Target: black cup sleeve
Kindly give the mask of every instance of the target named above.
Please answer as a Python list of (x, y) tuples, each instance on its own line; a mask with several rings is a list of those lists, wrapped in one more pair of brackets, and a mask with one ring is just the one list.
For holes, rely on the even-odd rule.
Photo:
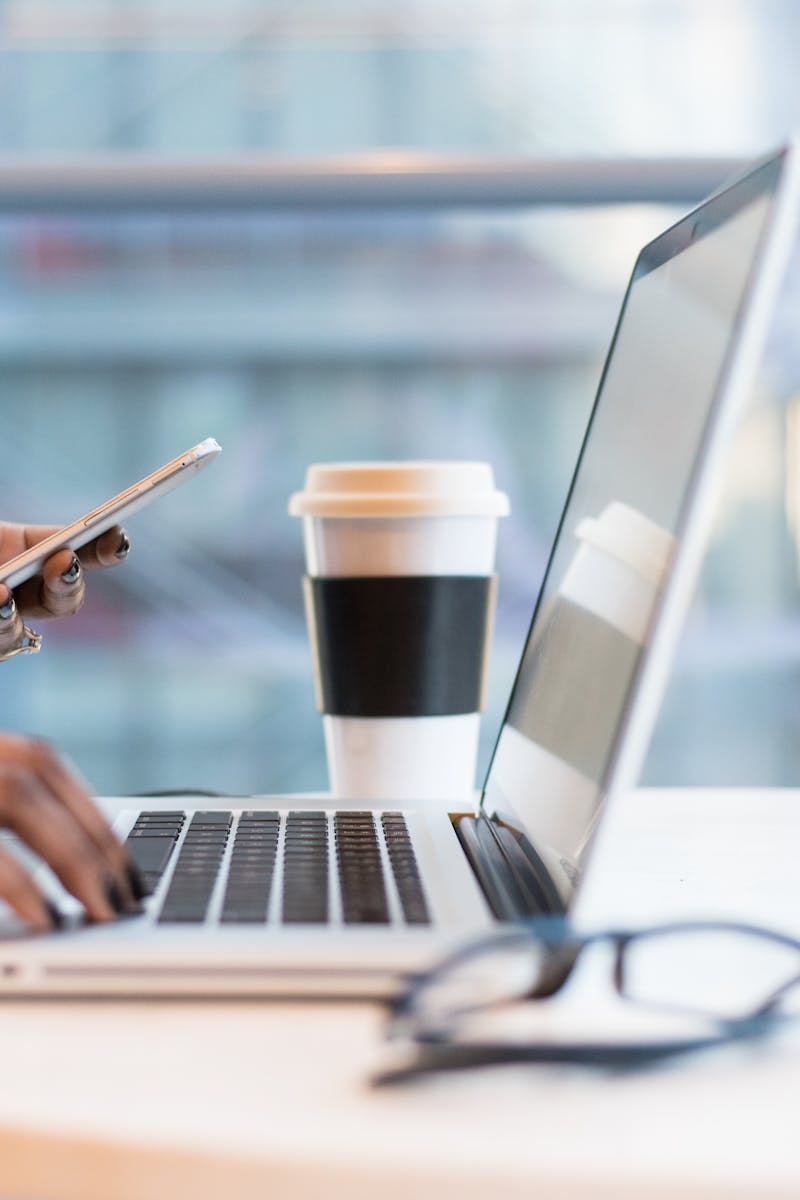
[(379, 577), (304, 578), (304, 591), (313, 658), (318, 707), (324, 714), (353, 717), (413, 717), (455, 715), (482, 711), (497, 586), (496, 576), (383, 576)]

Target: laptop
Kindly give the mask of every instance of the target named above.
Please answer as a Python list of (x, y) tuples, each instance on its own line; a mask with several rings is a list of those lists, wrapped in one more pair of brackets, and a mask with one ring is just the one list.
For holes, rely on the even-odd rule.
[[(101, 802), (142, 870), (150, 891), (145, 914), (107, 925), (84, 926), (75, 912), (71, 927), (59, 934), (30, 936), (6, 914), (0, 942), (0, 989), (7, 994), (386, 995), (459, 941), (535, 913), (581, 914), (581, 896), (598, 827), (614, 795), (636, 783), (701, 558), (729, 435), (749, 390), (782, 276), (794, 243), (800, 196), (799, 146), (790, 144), (756, 164), (642, 249), (635, 263), (479, 803), (384, 805), (309, 796), (115, 798)], [(40, 863), (35, 869), (63, 911), (77, 907)]]

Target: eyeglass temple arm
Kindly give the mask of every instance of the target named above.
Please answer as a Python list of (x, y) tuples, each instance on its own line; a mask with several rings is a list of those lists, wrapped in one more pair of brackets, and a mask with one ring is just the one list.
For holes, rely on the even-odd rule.
[(371, 1080), (371, 1086), (377, 1087), (413, 1081), (417, 1077), (442, 1071), (457, 1071), (486, 1066), (513, 1065), (528, 1063), (571, 1063), (618, 1071), (635, 1069), (685, 1054), (713, 1048), (728, 1043), (738, 1035), (724, 1032), (706, 1036), (680, 1039), (673, 1042), (642, 1042), (637, 1044), (523, 1043), (460, 1043), (456, 1042), (416, 1043), (411, 1062), (376, 1073)]
[(784, 996), (800, 984), (800, 973), (799, 973), (776, 989), (755, 1011), (752, 1015), (753, 1018), (757, 1018), (771, 1015), (777, 1007)]

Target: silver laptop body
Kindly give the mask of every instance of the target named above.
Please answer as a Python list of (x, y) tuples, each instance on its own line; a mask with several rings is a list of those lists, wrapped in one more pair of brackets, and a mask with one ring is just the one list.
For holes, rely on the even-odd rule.
[[(642, 249), (634, 267), (479, 805), (450, 811), (446, 805), (368, 806), (318, 796), (117, 798), (101, 801), (153, 889), (144, 915), (90, 928), (46, 867), (36, 864), (37, 873), (72, 924), (61, 934), (31, 936), (6, 913), (0, 933), (0, 988), (7, 994), (388, 994), (405, 974), (427, 964), (456, 942), (505, 921), (545, 912), (579, 914), (581, 888), (594, 835), (611, 796), (636, 783), (702, 554), (728, 438), (751, 384), (780, 282), (795, 239), (800, 192), (798, 148), (793, 142), (749, 170)], [(1, 834), (24, 859), (28, 852)]]

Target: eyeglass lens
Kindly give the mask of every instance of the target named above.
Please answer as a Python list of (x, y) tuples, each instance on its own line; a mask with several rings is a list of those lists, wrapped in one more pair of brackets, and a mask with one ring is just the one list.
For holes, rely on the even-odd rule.
[(800, 955), (795, 948), (744, 931), (697, 927), (668, 932), (656, 930), (636, 936), (625, 946), (623, 992), (631, 1000), (652, 1006), (691, 1009), (733, 1019), (754, 1012), (776, 992), (795, 978), (800, 970)]

